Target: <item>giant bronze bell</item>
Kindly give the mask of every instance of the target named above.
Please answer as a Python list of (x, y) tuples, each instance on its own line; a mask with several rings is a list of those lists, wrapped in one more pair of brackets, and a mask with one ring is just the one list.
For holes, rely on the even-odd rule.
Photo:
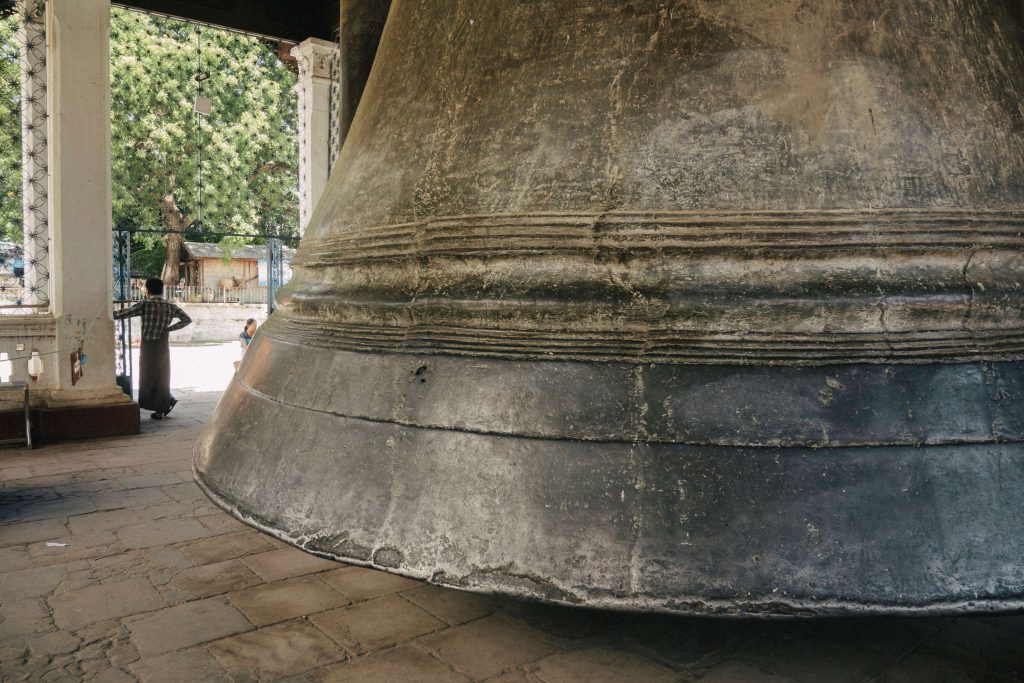
[(784, 614), (998, 610), (1024, 607), (1024, 237), (1024, 68), (1021, 5), (1017, 0), (530, 0), (395, 0), (367, 88), (336, 168), (297, 257), (296, 273), (196, 448), (196, 474), (211, 497), (239, 518), (311, 552), (460, 588), (514, 594), (571, 604), (695, 613)]

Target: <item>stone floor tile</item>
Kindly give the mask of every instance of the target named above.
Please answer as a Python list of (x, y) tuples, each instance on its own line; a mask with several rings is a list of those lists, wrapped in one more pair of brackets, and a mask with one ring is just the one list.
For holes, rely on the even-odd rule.
[(314, 576), (304, 576), (242, 590), (228, 594), (229, 599), (239, 609), (258, 627), (320, 612), (347, 604), (347, 599)]
[(22, 545), (33, 542), (50, 540), (68, 535), (68, 530), (62, 520), (44, 520), (30, 523), (13, 523), (0, 526), (0, 547), (16, 545)]
[(230, 680), (210, 653), (204, 647), (194, 647), (189, 649), (141, 659), (127, 668), (143, 683), (230, 683)]
[(190, 543), (180, 547), (181, 552), (186, 556), (196, 565), (207, 564), (263, 552), (272, 548), (266, 537), (258, 532), (250, 530), (229, 533)]
[(586, 681), (590, 683), (618, 683), (622, 681), (635, 680), (647, 683), (671, 683), (677, 679), (678, 674), (648, 659), (625, 652), (600, 648), (590, 649), (559, 653), (544, 659), (531, 666), (531, 670), (547, 683), (574, 683), (578, 681)]
[(64, 631), (52, 631), (35, 635), (30, 638), (25, 639), (25, 643), (32, 654), (36, 656), (53, 657), (61, 655), (67, 655), (77, 651), (81, 644), (81, 639)]
[(135, 674), (141, 683), (231, 683), (231, 680), (213, 657), (202, 646), (178, 652), (174, 652), (141, 660), (129, 665), (129, 669)]
[(70, 517), (67, 525), (72, 534), (86, 533), (98, 531), (108, 531), (142, 522), (142, 517), (133, 510), (123, 509), (117, 509)]
[(207, 528), (221, 530), (234, 530), (239, 531), (248, 529), (247, 525), (233, 518), (222, 512), (198, 517), (197, 519)]
[(49, 601), (57, 626), (63, 629), (72, 630), (91, 623), (132, 615), (157, 609), (167, 605), (149, 582), (141, 579), (129, 579), (129, 580), (92, 586), (53, 597)]
[[(486, 683), (545, 683), (538, 678), (520, 669), (509, 671), (494, 677), (486, 679)], [(628, 681), (639, 680), (637, 679), (627, 678)]]
[(495, 599), (490, 595), (466, 592), (429, 585), (424, 585), (419, 588), (403, 592), (403, 597), (419, 606), (433, 615), (454, 626), (491, 614), (497, 609)]
[(179, 501), (199, 501), (208, 502), (208, 498), (194, 482), (177, 482), (171, 485), (162, 486), (161, 490), (170, 497)]
[(13, 546), (0, 549), (0, 571), (9, 571), (26, 568), (32, 566), (32, 561), (25, 546)]
[(166, 502), (171, 500), (160, 488), (156, 487), (107, 492), (94, 494), (97, 510), (107, 510), (127, 508), (138, 508), (162, 502)]
[(238, 610), (222, 598), (212, 598), (187, 603), (154, 612), (124, 621), (131, 632), (131, 637), (141, 656), (148, 657), (186, 648), (203, 643), (252, 630), (253, 626)]
[(701, 683), (787, 683), (786, 679), (760, 670), (750, 665), (734, 661), (728, 661), (712, 667), (696, 679)]
[(101, 582), (119, 581), (128, 578), (147, 578), (155, 585), (164, 585), (179, 572), (192, 566), (188, 559), (177, 549), (170, 547), (156, 547), (130, 551), (117, 555), (94, 559), (89, 562), (94, 576)]
[(0, 573), (0, 602), (49, 595), (59, 586), (68, 568), (61, 565), (53, 565), (40, 568), (35, 567)]
[(412, 589), (424, 586), (423, 582), (382, 571), (357, 567), (345, 567), (325, 573), (320, 577), (326, 582), (354, 602)]
[(23, 661), (29, 657), (29, 648), (19, 641), (15, 644), (5, 645), (0, 645), (0, 671), (12, 671), (20, 667)]
[(136, 678), (124, 671), (117, 668), (109, 668), (99, 672), (93, 677), (89, 679), (90, 683), (136, 683)]
[(345, 651), (311, 624), (302, 620), (296, 620), (248, 633), (234, 636), (209, 644), (207, 648), (229, 674), (248, 673), (260, 679), (275, 679), (300, 673), (345, 659)]
[[(825, 637), (808, 636), (803, 639), (790, 641), (767, 638), (762, 641), (749, 644), (740, 654), (741, 658), (760, 670), (772, 673), (794, 683), (818, 683), (823, 680), (839, 683), (856, 683), (897, 660), (904, 652), (896, 650), (889, 654), (869, 649), (855, 642), (839, 641)], [(786, 652), (786, 657), (779, 657), (779, 652)]]
[(418, 607), (404, 600), (400, 596), (392, 595), (358, 603), (354, 605), (314, 615), (309, 620), (335, 640), (350, 650), (357, 653), (370, 651), (393, 645), (445, 627), (444, 623)]
[(464, 672), (474, 679), (485, 679), (509, 669), (533, 662), (554, 653), (557, 648), (531, 630), (511, 623), (501, 616), (492, 616), (421, 638), (419, 642), (437, 654), (443, 660), (453, 665), (456, 670)]
[(210, 596), (243, 589), (262, 583), (259, 577), (240, 561), (236, 559), (194, 567), (180, 571), (168, 582), (165, 597), (171, 597), (175, 602)]
[(175, 472), (159, 472), (148, 474), (139, 474), (120, 477), (118, 481), (121, 485), (121, 489), (130, 489), (169, 486), (181, 483), (180, 477)]
[(214, 509), (209, 503), (197, 501), (181, 501), (172, 500), (154, 504), (139, 509), (140, 516), (147, 521), (152, 521), (186, 519), (191, 520), (199, 516), (210, 514)]
[(20, 636), (30, 635), (52, 629), (53, 625), (44, 601), (40, 598), (25, 599), (3, 602), (0, 606), (0, 641)]
[(324, 678), (324, 683), (393, 683), (401, 681), (421, 683), (469, 683), (470, 679), (463, 675), (454, 671), (448, 666), (417, 647), (406, 645), (387, 651), (379, 652), (349, 660), (329, 669), (329, 674)]
[(265, 581), (269, 582), (291, 577), (338, 568), (339, 562), (323, 559), (295, 548), (284, 548), (247, 556), (242, 561)]
[(99, 509), (96, 501), (93, 495), (78, 495), (33, 502), (18, 506), (16, 514), (18, 520), (24, 522), (42, 520), (62, 520), (68, 517), (93, 512)]
[(874, 683), (920, 683), (924, 681), (931, 683), (992, 683), (1000, 681), (1020, 681), (1021, 677), (1011, 678), (1003, 677), (980, 664), (961, 661), (955, 654), (931, 648), (925, 648), (895, 663), (870, 680)]
[(121, 541), (130, 549), (145, 548), (166, 545), (208, 537), (215, 534), (212, 530), (208, 529), (193, 519), (171, 519), (154, 521), (122, 528), (116, 532)]
[[(126, 550), (123, 544), (111, 531), (95, 531), (80, 533), (46, 542), (39, 542), (28, 545), (28, 552), (34, 564), (38, 566), (104, 557), (118, 554)], [(64, 545), (48, 545), (59, 543)]]

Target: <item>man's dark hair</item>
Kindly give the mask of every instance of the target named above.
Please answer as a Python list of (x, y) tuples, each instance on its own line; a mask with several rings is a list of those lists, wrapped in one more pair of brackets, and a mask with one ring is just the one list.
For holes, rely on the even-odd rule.
[(149, 294), (155, 296), (162, 296), (164, 291), (164, 284), (162, 280), (154, 277), (146, 279), (145, 288)]

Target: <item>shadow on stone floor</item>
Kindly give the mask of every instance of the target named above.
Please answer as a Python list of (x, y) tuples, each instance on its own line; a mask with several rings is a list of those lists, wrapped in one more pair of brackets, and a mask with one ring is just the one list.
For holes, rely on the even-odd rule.
[[(695, 617), (573, 608), (502, 599), (502, 610), (506, 615), (576, 649), (629, 647), (680, 670), (700, 670), (730, 661), (736, 663), (735, 677), (721, 680), (789, 680), (800, 681), (877, 680), (938, 680), (923, 672), (945, 671), (949, 681), (1024, 681), (1024, 614), (948, 617), (871, 617), (786, 619)], [(772, 671), (782, 679), (761, 678), (759, 672)], [(893, 673), (894, 661), (901, 662)]]

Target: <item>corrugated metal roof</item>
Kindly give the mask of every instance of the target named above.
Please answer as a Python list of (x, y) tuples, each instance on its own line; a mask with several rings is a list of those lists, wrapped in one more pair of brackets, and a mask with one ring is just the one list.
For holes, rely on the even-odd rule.
[[(184, 242), (184, 246), (188, 254), (193, 258), (223, 258), (224, 250), (219, 244), (215, 243)], [(249, 245), (240, 247), (230, 247), (231, 260), (261, 260), (266, 258), (268, 248), (264, 245)], [(283, 252), (285, 262), (290, 262), (296, 251), (292, 248), (285, 246)]]

